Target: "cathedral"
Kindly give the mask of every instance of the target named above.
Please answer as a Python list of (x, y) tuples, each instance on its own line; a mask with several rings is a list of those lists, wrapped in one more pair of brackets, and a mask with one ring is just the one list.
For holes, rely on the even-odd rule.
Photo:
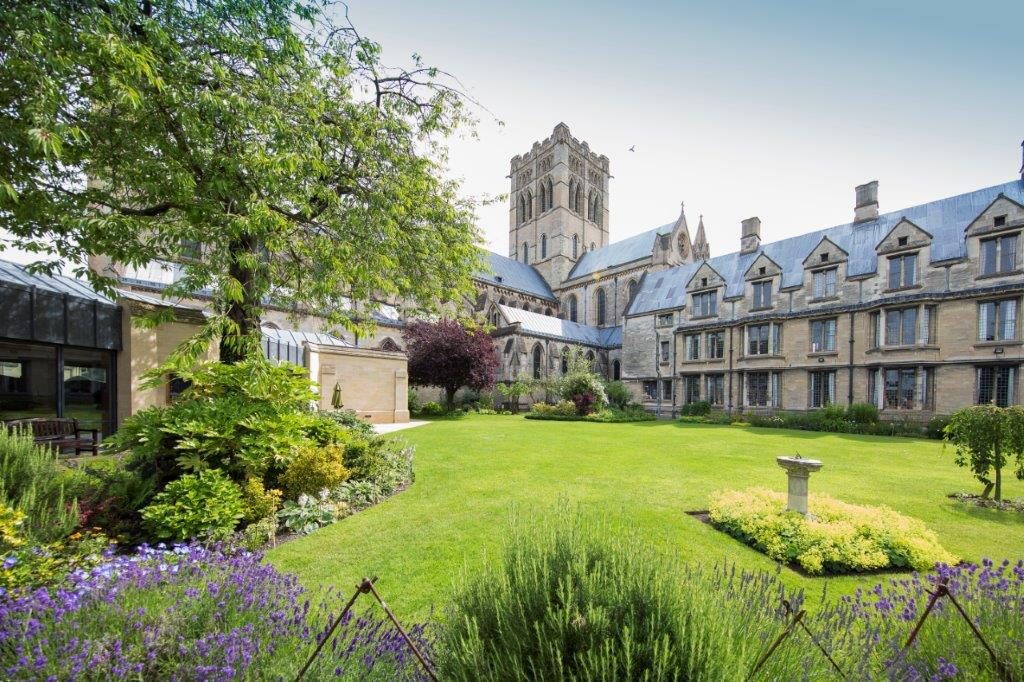
[(708, 260), (710, 253), (702, 220), (692, 237), (682, 206), (677, 220), (617, 242), (611, 240), (609, 200), (609, 159), (592, 151), (586, 142), (575, 139), (566, 125), (560, 122), (546, 140), (535, 143), (530, 151), (511, 160), (508, 256), (487, 252), (489, 270), (476, 276), (479, 293), (475, 308), (493, 326), (501, 363), (500, 380), (511, 380), (522, 375), (540, 379), (561, 372), (570, 346), (581, 346), (598, 371), (613, 380), (622, 377), (622, 326), (625, 313), (646, 277), (671, 267)]
[(711, 256), (702, 218), (692, 236), (682, 206), (677, 220), (616, 242), (610, 238), (609, 162), (559, 123), (549, 137), (511, 160), (508, 255), (488, 253), (489, 269), (476, 275), (477, 296), (470, 306), (490, 323), (500, 364), (498, 380), (551, 377), (565, 371), (568, 349), (580, 346), (602, 376), (625, 382), (648, 409), (669, 417), (698, 400), (728, 412), (800, 411), (861, 402), (875, 404), (884, 419), (924, 421), (971, 404), (1019, 405), (1024, 342), (1019, 312), (1024, 294), (1024, 175), (1004, 183), (884, 213), (880, 209), (878, 181), (856, 186), (850, 222), (778, 240), (762, 239), (762, 221), (755, 216), (740, 222), (740, 251)]

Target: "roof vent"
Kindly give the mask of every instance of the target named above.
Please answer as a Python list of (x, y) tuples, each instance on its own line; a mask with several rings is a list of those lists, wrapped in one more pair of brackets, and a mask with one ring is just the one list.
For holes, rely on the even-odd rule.
[(877, 219), (879, 215), (878, 192), (878, 180), (866, 183), (855, 188), (856, 196), (854, 223), (858, 223)]

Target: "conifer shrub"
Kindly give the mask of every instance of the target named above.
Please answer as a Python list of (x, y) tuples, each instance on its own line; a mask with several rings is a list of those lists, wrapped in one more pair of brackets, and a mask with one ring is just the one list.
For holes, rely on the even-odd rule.
[(712, 496), (709, 508), (711, 520), (718, 528), (763, 552), (776, 561), (797, 565), (810, 574), (859, 572), (886, 569), (930, 569), (939, 563), (954, 564), (959, 560), (940, 545), (936, 535), (919, 520), (901, 514), (887, 507), (876, 507), (848, 504), (822, 494), (812, 494), (809, 501), (810, 518), (786, 510), (786, 494), (762, 488), (754, 488), (744, 491), (719, 491)]

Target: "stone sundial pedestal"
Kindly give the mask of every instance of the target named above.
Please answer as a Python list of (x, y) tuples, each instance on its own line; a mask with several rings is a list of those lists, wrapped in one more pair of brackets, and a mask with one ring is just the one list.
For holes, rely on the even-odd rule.
[(803, 458), (798, 455), (777, 457), (777, 462), (779, 466), (786, 470), (788, 481), (788, 493), (787, 510), (798, 512), (807, 518), (808, 514), (808, 482), (810, 474), (822, 468), (823, 462), (816, 460)]

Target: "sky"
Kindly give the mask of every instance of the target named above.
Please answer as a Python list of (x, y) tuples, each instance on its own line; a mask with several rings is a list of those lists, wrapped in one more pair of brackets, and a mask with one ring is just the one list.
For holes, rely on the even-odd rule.
[[(1019, 178), (1024, 122), (1023, 58), (1018, 34), (1024, 22), (1024, 2), (844, 2), (624, 2), (417, 0), (349, 0), (349, 16), (361, 33), (382, 45), (385, 64), (406, 67), (415, 52), (428, 64), (451, 71), (481, 106), (476, 138), (467, 136), (451, 142), (450, 173), (461, 180), (466, 197), (492, 197), (508, 193), (509, 160), (549, 135), (560, 120), (598, 153), (609, 156), (611, 175), (608, 201), (613, 242), (676, 219), (683, 200), (692, 231), (703, 213), (713, 256), (738, 249), (741, 219), (760, 216), (763, 242), (852, 221), (855, 185), (878, 179), (880, 208), (883, 213)], [(478, 208), (478, 224), (489, 248), (507, 254), (508, 204), (501, 202)], [(2, 257), (26, 261), (28, 257), (7, 251)]]
[[(482, 106), (477, 139), (457, 139), (451, 143), (450, 172), (462, 181), (466, 196), (481, 197), (508, 193), (509, 159), (546, 137), (561, 120), (596, 152), (610, 157), (610, 223), (613, 242), (676, 219), (683, 200), (691, 231), (703, 213), (713, 256), (738, 249), (741, 219), (759, 215), (765, 242), (853, 220), (854, 186), (878, 179), (880, 210), (886, 212), (1019, 178), (1024, 134), (1024, 61), (1018, 45), (1024, 2), (820, 2), (510, 2), (350, 0), (348, 14), (361, 33), (381, 44), (385, 63), (405, 66), (413, 53), (455, 75)], [(508, 203), (478, 208), (479, 225), (490, 249), (507, 254)]]

